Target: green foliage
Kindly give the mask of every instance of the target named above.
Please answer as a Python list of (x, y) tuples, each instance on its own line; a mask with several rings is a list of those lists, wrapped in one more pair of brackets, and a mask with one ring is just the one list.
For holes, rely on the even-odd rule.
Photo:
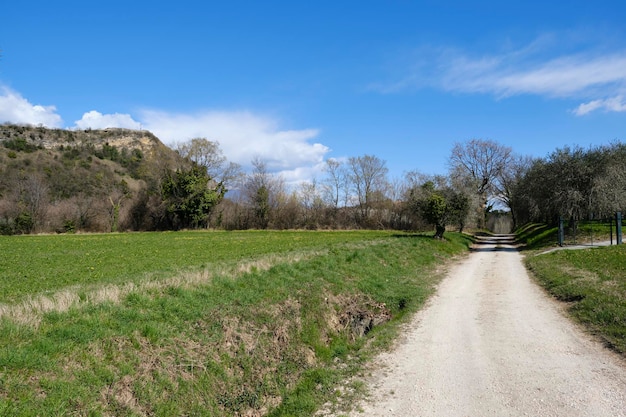
[(602, 338), (617, 351), (626, 354), (626, 265), (623, 261), (626, 257), (626, 245), (614, 246), (583, 250), (565, 250), (527, 258), (526, 262), (539, 282), (552, 294), (557, 298), (571, 303), (567, 309), (573, 316)]
[(436, 227), (435, 238), (442, 238), (447, 224), (451, 222), (455, 223), (459, 226), (459, 230), (462, 231), (469, 211), (469, 198), (462, 193), (456, 191), (450, 187), (437, 188), (432, 181), (427, 181), (420, 187), (411, 191), (410, 199), (413, 210), (429, 223)]
[(15, 151), (29, 153), (31, 153), (41, 148), (31, 144), (27, 142), (24, 138), (19, 137), (14, 139), (6, 140), (3, 143), (5, 148)]
[(74, 233), (76, 230), (76, 226), (74, 221), (72, 220), (65, 220), (63, 224), (63, 231), (66, 233)]
[[(203, 261), (206, 270), (215, 269), (220, 258), (238, 265), (253, 255), (287, 253), (308, 248), (312, 255), (299, 261), (275, 262), (267, 269), (176, 285), (138, 287), (115, 302), (88, 302), (79, 307), (46, 313), (37, 327), (17, 324), (6, 318), (0, 321), (0, 359), (3, 415), (169, 415), (201, 415), (224, 416), (254, 414), (311, 416), (324, 402), (336, 400), (335, 384), (355, 374), (379, 346), (390, 344), (405, 312), (415, 311), (434, 290), (438, 280), (433, 271), (444, 259), (467, 249), (469, 239), (451, 233), (449, 241), (436, 241), (420, 235), (395, 235), (383, 232), (286, 232), (208, 233), (173, 233), (94, 236), (51, 236), (6, 238), (24, 251), (22, 259), (38, 253), (43, 257), (47, 252), (27, 252), (33, 243), (58, 248), (58, 258), (82, 265), (66, 283), (76, 291), (94, 291), (110, 288), (110, 282), (128, 282), (127, 265), (143, 265), (143, 274), (152, 272), (155, 262), (162, 266), (187, 255), (181, 265), (194, 266)], [(77, 255), (75, 243), (83, 244), (79, 251), (91, 254), (106, 246), (126, 255), (109, 260), (117, 268), (113, 279), (102, 277), (87, 287), (80, 271), (94, 263)], [(358, 312), (371, 311), (374, 305), (384, 305), (391, 315), (391, 321), (372, 329), (363, 337), (356, 337), (336, 322)], [(181, 273), (166, 268), (167, 275)], [(17, 286), (21, 278), (9, 280)]]
[(269, 221), (270, 204), (269, 203), (269, 192), (268, 188), (264, 184), (257, 189), (254, 203), (256, 217), (259, 225), (261, 229), (265, 229), (268, 227)]
[(423, 215), (426, 221), (436, 226), (436, 233), (435, 237), (442, 238), (444, 232), (449, 210), (448, 205), (444, 196), (434, 191), (426, 200), (423, 206)]
[(105, 143), (102, 147), (100, 153), (95, 155), (103, 159), (108, 159), (114, 161), (119, 161), (120, 159), (120, 153), (116, 147), (109, 145), (109, 143)]
[(14, 233), (13, 223), (11, 220), (4, 218), (0, 218), (0, 235), (13, 235)]
[(23, 211), (16, 217), (15, 222), (15, 233), (21, 234), (24, 233), (29, 233), (33, 230), (34, 226), (34, 221), (33, 217), (31, 213), (26, 211)]
[(448, 205), (450, 220), (452, 224), (458, 225), (459, 232), (463, 232), (465, 225), (465, 221), (468, 215), (470, 208), (470, 201), (468, 196), (461, 192), (452, 192), (449, 198)]
[(186, 228), (199, 228), (206, 227), (211, 211), (222, 200), (226, 190), (222, 183), (212, 185), (207, 170), (193, 163), (190, 169), (179, 169), (166, 175), (161, 186), (161, 192), (170, 218), (170, 222), (175, 229)]
[(93, 149), (92, 154), (98, 158), (110, 160), (118, 163), (129, 170), (133, 178), (140, 178), (140, 171), (141, 165), (144, 159), (143, 152), (139, 149), (135, 148), (129, 151), (127, 148), (122, 148), (121, 150), (107, 142), (99, 149)]
[(81, 155), (81, 151), (79, 148), (75, 147), (64, 147), (62, 150), (62, 155), (64, 159), (69, 160), (74, 160), (79, 159)]

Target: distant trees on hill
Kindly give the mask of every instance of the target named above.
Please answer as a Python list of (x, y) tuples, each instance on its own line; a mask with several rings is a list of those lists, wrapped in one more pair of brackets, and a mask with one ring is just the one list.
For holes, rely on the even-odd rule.
[(490, 140), (474, 139), (455, 145), (450, 154), (448, 175), (432, 176), (413, 171), (398, 179), (389, 180), (386, 162), (373, 155), (326, 160), (326, 170), (320, 178), (289, 188), (280, 175), (268, 171), (265, 160), (252, 160), (253, 171), (247, 173), (224, 157), (218, 142), (197, 137), (170, 150), (152, 136), (139, 146), (134, 139), (115, 139), (133, 132), (112, 130), (78, 132), (80, 140), (67, 131), (0, 126), (0, 234), (81, 231), (103, 232), (133, 230), (174, 230), (186, 228), (260, 229), (383, 228), (406, 230), (432, 230), (441, 238), (446, 229), (483, 228), (495, 210), (500, 225), (505, 217), (511, 219), (514, 227), (529, 222), (556, 222), (560, 215), (574, 221), (585, 218), (607, 216), (626, 209), (626, 145), (618, 143), (586, 150), (578, 147), (558, 149), (547, 157), (535, 159), (514, 154), (512, 149)]

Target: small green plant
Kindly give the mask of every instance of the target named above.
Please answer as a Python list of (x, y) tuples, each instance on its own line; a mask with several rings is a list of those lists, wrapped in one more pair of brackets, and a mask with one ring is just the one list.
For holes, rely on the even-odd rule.
[(73, 233), (76, 231), (76, 227), (75, 222), (74, 220), (68, 220), (70, 219), (66, 220), (65, 220), (63, 224), (63, 231), (66, 233)]
[(27, 142), (24, 138), (19, 137), (17, 138), (3, 141), (4, 147), (11, 150), (21, 152), (31, 153), (40, 148)]
[(15, 229), (16, 233), (29, 233), (33, 230), (34, 226), (34, 220), (32, 214), (23, 210), (15, 219)]

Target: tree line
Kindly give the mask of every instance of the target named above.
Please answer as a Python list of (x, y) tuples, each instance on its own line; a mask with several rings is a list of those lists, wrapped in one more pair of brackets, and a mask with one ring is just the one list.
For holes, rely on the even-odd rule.
[(532, 158), (515, 154), (511, 148), (491, 140), (475, 139), (456, 144), (450, 152), (448, 175), (429, 175), (416, 171), (407, 172), (402, 179), (391, 180), (385, 161), (371, 154), (339, 159), (328, 159), (322, 176), (290, 188), (280, 175), (270, 172), (265, 161), (255, 158), (250, 173), (226, 159), (218, 142), (196, 137), (171, 149), (158, 148), (149, 156), (138, 150), (119, 149), (106, 143), (100, 147), (86, 146), (66, 147), (53, 150), (37, 148), (22, 139), (4, 140), (0, 157), (0, 232), (5, 234), (51, 232), (151, 230), (173, 230), (203, 228), (238, 229), (341, 229), (366, 228), (408, 230), (434, 230), (436, 237), (443, 237), (445, 230), (452, 228), (457, 230), (494, 228), (494, 219), (507, 219), (504, 232), (529, 222), (554, 223), (561, 215), (574, 222), (592, 216), (606, 216), (623, 209), (626, 201), (626, 146), (618, 142), (605, 146), (587, 149), (577, 147), (558, 149), (544, 158)]
[(538, 222), (555, 224), (560, 217), (568, 221), (574, 229), (579, 221), (589, 219), (607, 219), (613, 217), (617, 211), (626, 212), (626, 145), (617, 141), (612, 144), (585, 149), (577, 146), (557, 149), (544, 158), (538, 159), (520, 159), (511, 167), (507, 181), (507, 203), (519, 223)]

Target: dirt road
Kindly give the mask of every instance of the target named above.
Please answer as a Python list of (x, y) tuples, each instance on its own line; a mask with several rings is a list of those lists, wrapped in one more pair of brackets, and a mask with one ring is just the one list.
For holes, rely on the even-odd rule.
[(551, 300), (530, 280), (522, 262), (522, 255), (504, 240), (482, 242), (470, 256), (452, 269), (427, 308), (417, 315), (394, 350), (380, 357), (380, 365), (369, 382), (373, 394), (352, 416), (626, 416), (626, 363), (588, 336), (564, 317), (556, 303)]

